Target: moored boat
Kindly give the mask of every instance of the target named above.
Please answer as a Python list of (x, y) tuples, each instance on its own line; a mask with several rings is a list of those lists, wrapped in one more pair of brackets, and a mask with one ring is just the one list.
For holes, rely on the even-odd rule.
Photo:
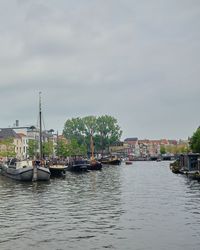
[(3, 175), (12, 179), (18, 180), (21, 181), (32, 181), (33, 177), (33, 168), (32, 161), (18, 161), (15, 159), (11, 159), (10, 161), (4, 164), (2, 164), (1, 173)]
[(43, 166), (37, 161), (26, 160), (18, 161), (15, 159), (11, 159), (10, 161), (2, 165), (2, 172), (1, 170), (2, 175), (9, 177), (9, 178), (21, 181), (45, 181), (50, 179), (50, 173), (49, 169)]
[(92, 160), (90, 160), (89, 163), (88, 169), (91, 170), (101, 170), (102, 168), (102, 163), (94, 159)]
[(50, 172), (49, 168), (46, 166), (45, 161), (41, 160), (35, 160), (37, 161), (33, 161), (33, 181), (48, 181), (50, 178), (51, 173)]
[(89, 165), (87, 160), (79, 159), (75, 159), (71, 161), (70, 161), (66, 169), (67, 171), (76, 172), (85, 172), (89, 170)]
[(172, 163), (170, 163), (170, 169), (171, 169), (173, 173), (183, 174), (192, 179), (200, 180), (200, 162), (199, 158), (200, 154), (196, 153), (189, 153), (187, 154), (181, 154), (177, 160)]
[(130, 161), (126, 160), (125, 163), (127, 165), (131, 165), (132, 163), (132, 161)]
[(88, 163), (89, 163), (88, 169), (91, 170), (101, 170), (102, 168), (102, 164), (101, 162), (96, 160), (94, 156), (94, 150), (93, 135), (93, 131), (91, 130), (90, 144), (91, 152), (91, 157)]
[(191, 179), (200, 181), (200, 171), (189, 171), (185, 174)]
[(110, 156), (112, 157), (107, 157), (100, 159), (100, 161), (102, 164), (111, 165), (120, 165), (121, 163), (121, 159), (120, 159), (116, 156)]
[(67, 166), (64, 161), (54, 160), (53, 161), (49, 161), (47, 164), (48, 167), (50, 171), (51, 175), (51, 177), (61, 177), (65, 176), (66, 172)]

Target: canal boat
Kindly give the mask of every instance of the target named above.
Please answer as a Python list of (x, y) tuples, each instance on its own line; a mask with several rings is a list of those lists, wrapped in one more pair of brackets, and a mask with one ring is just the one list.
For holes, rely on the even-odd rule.
[(2, 175), (9, 177), (9, 178), (21, 181), (42, 181), (49, 180), (50, 176), (50, 172), (49, 172), (48, 168), (45, 167), (41, 165), (39, 161), (24, 160), (18, 161), (18, 160), (14, 158), (2, 165), (2, 172), (1, 170)]
[(44, 181), (48, 181), (50, 178), (51, 173), (50, 172), (49, 168), (47, 168), (46, 163), (43, 159), (43, 153), (42, 136), (42, 117), (41, 100), (41, 92), (39, 92), (39, 159), (35, 160), (33, 166), (34, 166), (33, 170), (33, 181), (40, 181), (40, 180)]
[(51, 173), (50, 172), (49, 168), (47, 166), (45, 161), (43, 160), (35, 160), (37, 161), (33, 161), (33, 176), (32, 181), (48, 181), (50, 178)]
[(67, 164), (63, 161), (56, 159), (51, 160), (53, 161), (49, 161), (48, 160), (47, 165), (50, 171), (51, 175), (51, 177), (64, 177), (66, 173), (67, 168)]
[(196, 153), (190, 153), (188, 154), (181, 154), (177, 160), (172, 163), (170, 163), (170, 169), (171, 169), (173, 173), (183, 174), (192, 179), (200, 179), (200, 159), (199, 161), (200, 154)]
[(185, 173), (186, 175), (187, 176), (191, 179), (200, 181), (200, 171), (188, 171)]
[(12, 179), (23, 181), (32, 181), (33, 177), (33, 166), (32, 161), (27, 160), (22, 161), (18, 161), (15, 159), (11, 159), (11, 160), (2, 165), (2, 167), (1, 174)]
[(132, 161), (130, 161), (126, 160), (125, 163), (127, 165), (132, 165)]
[(48, 181), (50, 178), (50, 171), (47, 167), (45, 163), (42, 159), (42, 136), (41, 115), (41, 99), (40, 92), (39, 97), (39, 108), (40, 128), (40, 159), (34, 160), (36, 161), (28, 160), (17, 160), (16, 158), (12, 158), (11, 160), (6, 163), (2, 165), (2, 174), (8, 177), (16, 180), (25, 181)]
[(108, 156), (110, 157), (105, 157), (101, 159), (100, 158), (100, 162), (103, 164), (110, 165), (120, 165), (121, 163), (121, 159), (116, 156)]
[(50, 175), (51, 175), (50, 171), (46, 164), (46, 162), (42, 159), (43, 153), (42, 148), (43, 150), (42, 141), (42, 121), (41, 100), (41, 92), (39, 92), (39, 158), (33, 161), (32, 162), (33, 173), (32, 176), (32, 181), (47, 181), (50, 179)]
[(88, 163), (89, 163), (88, 170), (101, 170), (102, 168), (102, 163), (96, 160), (97, 159), (92, 160), (90, 159)]
[(90, 166), (87, 160), (83, 159), (78, 158), (80, 159), (78, 159), (74, 158), (76, 159), (71, 159), (68, 164), (66, 169), (67, 171), (76, 172), (87, 172), (89, 170), (89, 166)]
[(101, 170), (102, 168), (102, 164), (101, 162), (96, 160), (94, 156), (94, 150), (93, 135), (93, 131), (91, 130), (90, 144), (91, 152), (91, 156), (89, 161), (87, 162), (89, 163), (88, 170)]

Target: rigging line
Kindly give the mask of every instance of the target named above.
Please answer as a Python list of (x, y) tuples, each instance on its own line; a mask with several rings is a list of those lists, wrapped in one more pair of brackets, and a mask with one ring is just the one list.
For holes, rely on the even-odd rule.
[(44, 121), (44, 117), (42, 113), (42, 122), (44, 130), (45, 131), (46, 131), (45, 122)]

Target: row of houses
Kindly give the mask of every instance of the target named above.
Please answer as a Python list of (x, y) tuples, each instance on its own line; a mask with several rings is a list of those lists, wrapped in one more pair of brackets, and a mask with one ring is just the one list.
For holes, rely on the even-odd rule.
[[(170, 140), (166, 139), (154, 140), (145, 139), (141, 140), (136, 137), (128, 138), (123, 141), (109, 147), (110, 154), (119, 154), (124, 156), (135, 157), (140, 157), (144, 158), (149, 157), (158, 157), (161, 153), (161, 148), (168, 148), (173, 147), (173, 149), (177, 149), (178, 147), (183, 149), (188, 147), (188, 141), (176, 140)], [(1, 143), (1, 141), (12, 137), (13, 142), (11, 146), (12, 147), (17, 158), (21, 160), (26, 159), (29, 157), (28, 149), (29, 145), (29, 141), (32, 140), (39, 141), (39, 130), (35, 126), (19, 127), (17, 122), (13, 128), (4, 128), (0, 129), (0, 149), (0, 153), (6, 151), (8, 145)], [(45, 142), (49, 141), (53, 142), (53, 158), (56, 154), (55, 150), (57, 143), (58, 139), (64, 139), (62, 135), (55, 134), (54, 130), (50, 129), (52, 130), (42, 132), (42, 141)], [(168, 153), (175, 153), (168, 150), (167, 154)]]
[[(5, 128), (1, 128), (0, 130), (0, 153), (13, 150), (15, 157), (21, 160), (26, 159), (29, 157), (28, 150), (29, 145), (29, 141), (32, 140), (39, 141), (39, 129), (33, 126), (29, 126), (31, 127), (21, 127)], [(54, 150), (53, 155), (55, 155), (55, 146), (57, 142), (59, 136), (58, 135), (53, 133), (55, 131), (51, 130), (48, 130), (50, 131), (43, 131), (42, 134), (42, 139), (44, 142), (47, 141), (52, 141), (54, 146), (53, 148)], [(11, 139), (12, 143), (11, 144), (5, 143), (5, 141)], [(3, 158), (3, 154), (1, 154), (2, 156), (1, 157)], [(39, 148), (38, 151), (39, 153)]]
[[(162, 148), (166, 149), (166, 153), (171, 154), (169, 153), (174, 154), (176, 149), (187, 150), (188, 146), (188, 141), (178, 140), (180, 141), (174, 140), (163, 139), (157, 140), (153, 140), (145, 139), (141, 140), (136, 137), (132, 137), (134, 138), (127, 138), (119, 145), (120, 144), (116, 145), (110, 147), (110, 152), (113, 153), (117, 153), (122, 154), (126, 156), (133, 157), (140, 157), (144, 158), (149, 157), (158, 157), (162, 152)], [(172, 149), (170, 153), (170, 147), (174, 149), (174, 153)]]

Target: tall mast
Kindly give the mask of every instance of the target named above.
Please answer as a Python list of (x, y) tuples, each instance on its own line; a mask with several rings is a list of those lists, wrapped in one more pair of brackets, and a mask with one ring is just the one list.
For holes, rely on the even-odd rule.
[(91, 154), (91, 159), (93, 162), (94, 158), (94, 149), (93, 136), (93, 131), (91, 128), (91, 135), (90, 140)]
[(40, 158), (41, 160), (43, 155), (42, 144), (42, 119), (41, 104), (41, 92), (39, 92), (39, 132), (40, 146)]

